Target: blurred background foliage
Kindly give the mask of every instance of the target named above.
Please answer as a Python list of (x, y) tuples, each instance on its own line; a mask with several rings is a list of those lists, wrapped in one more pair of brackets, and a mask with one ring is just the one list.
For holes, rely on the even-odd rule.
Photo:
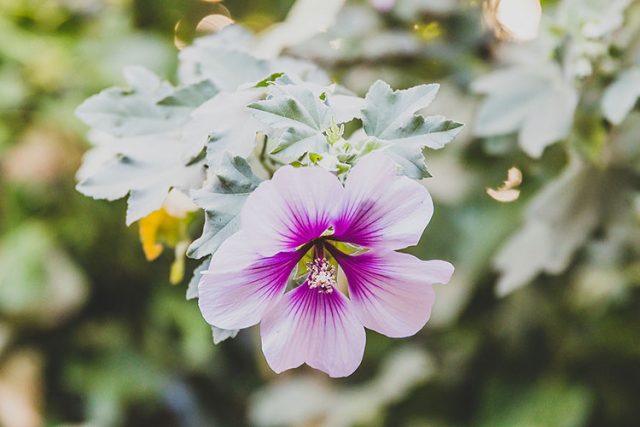
[[(437, 289), (438, 299), (432, 320), (420, 334), (401, 343), (369, 332), (365, 361), (353, 377), (334, 381), (305, 368), (276, 377), (263, 362), (256, 329), (215, 346), (195, 302), (184, 300), (185, 284), (169, 285), (170, 253), (148, 264), (139, 243), (137, 227), (124, 227), (124, 203), (97, 202), (76, 193), (74, 174), (87, 145), (74, 110), (84, 98), (121, 81), (122, 67), (137, 63), (169, 78), (175, 75), (176, 51), (199, 33), (214, 30), (216, 21), (202, 21), (207, 15), (224, 15), (258, 32), (285, 18), (294, 1), (114, 0), (1, 0), (0, 13), (0, 425), (10, 427), (49, 425), (209, 426), (269, 425), (336, 426), (636, 426), (640, 417), (638, 402), (640, 379), (640, 307), (639, 220), (640, 114), (631, 111), (638, 96), (640, 6), (636, 2), (542, 1), (543, 12), (558, 10), (553, 21), (543, 21), (537, 44), (519, 43), (495, 23), (497, 1), (461, 0), (390, 0), (348, 1), (328, 31), (287, 49), (289, 54), (318, 61), (333, 78), (359, 94), (379, 77), (399, 88), (426, 82), (440, 82), (441, 92), (432, 109), (468, 125), (459, 138), (442, 152), (427, 154), (432, 177), (425, 182), (436, 200), (436, 213), (415, 253), (421, 257), (449, 259), (458, 269), (451, 284)], [(514, 63), (521, 74), (492, 74)], [(546, 66), (559, 70), (537, 74), (537, 69)], [(580, 17), (590, 11), (587, 27)]]

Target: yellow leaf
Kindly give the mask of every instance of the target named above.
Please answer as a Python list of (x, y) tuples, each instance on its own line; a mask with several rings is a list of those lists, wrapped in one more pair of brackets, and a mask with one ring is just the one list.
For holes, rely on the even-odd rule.
[(159, 257), (163, 250), (162, 244), (158, 242), (158, 232), (162, 224), (167, 218), (168, 216), (165, 210), (162, 208), (139, 220), (139, 236), (145, 256), (148, 261), (153, 261)]
[(163, 251), (164, 247), (173, 248), (175, 252), (175, 259), (171, 266), (169, 279), (172, 284), (177, 284), (181, 282), (184, 276), (186, 251), (191, 241), (188, 231), (188, 226), (193, 219), (192, 211), (198, 208), (185, 196), (180, 193), (170, 193), (162, 207), (158, 210), (153, 212), (139, 221), (139, 236), (146, 259), (152, 261), (158, 258)]

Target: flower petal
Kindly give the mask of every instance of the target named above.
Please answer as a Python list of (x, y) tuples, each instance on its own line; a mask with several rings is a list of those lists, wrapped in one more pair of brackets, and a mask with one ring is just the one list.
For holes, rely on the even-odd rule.
[(364, 157), (351, 171), (346, 183), (346, 193), (335, 226), (335, 236), (343, 241), (371, 248), (400, 249), (417, 244), (433, 213), (433, 204), (427, 189), (420, 184), (404, 176), (398, 176), (395, 163), (383, 154), (377, 153)]
[(261, 254), (268, 256), (284, 251), (290, 251), (318, 237), (333, 224), (333, 218), (344, 192), (342, 185), (333, 174), (319, 167), (309, 167), (297, 168), (286, 166), (279, 169), (271, 180), (262, 182), (248, 198), (241, 212), (241, 228), (251, 239), (252, 244)]
[(280, 298), (284, 292), (289, 277), (295, 265), (302, 256), (299, 252), (284, 252), (268, 257), (261, 256), (246, 243), (250, 240), (242, 231), (228, 238), (213, 255), (208, 271), (203, 273), (198, 287), (199, 306), (205, 320), (211, 325), (224, 329), (242, 329), (258, 323), (266, 309)]
[(371, 251), (355, 256), (349, 256), (332, 250), (347, 279), (349, 292), (353, 309), (364, 326), (390, 337), (404, 337), (413, 335), (419, 331), (429, 319), (435, 295), (431, 285), (439, 283), (447, 283), (455, 270), (450, 263), (438, 260), (424, 261), (408, 254), (389, 251)]
[(365, 345), (365, 331), (352, 310), (349, 301), (337, 289), (330, 293), (322, 293), (310, 288), (305, 283), (290, 292), (267, 312), (261, 324), (262, 347), (268, 363), (274, 371), (278, 373), (305, 363), (314, 368), (324, 371), (332, 377), (344, 377), (354, 372), (361, 362)]

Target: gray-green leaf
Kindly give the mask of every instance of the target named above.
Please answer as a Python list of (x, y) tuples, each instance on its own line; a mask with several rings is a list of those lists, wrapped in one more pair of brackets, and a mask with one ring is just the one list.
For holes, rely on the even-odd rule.
[(253, 110), (254, 116), (272, 128), (282, 131), (278, 144), (272, 153), (291, 161), (296, 159), (308, 152), (326, 152), (327, 144), (323, 131), (331, 125), (332, 114), (327, 102), (319, 97), (310, 89), (302, 86), (288, 85), (275, 87), (272, 96), (265, 100), (252, 103), (247, 106)]
[(113, 87), (105, 90), (83, 102), (76, 111), (78, 117), (91, 127), (108, 133), (117, 137), (127, 137), (166, 132), (182, 125), (187, 121), (192, 110), (199, 105), (217, 93), (216, 87), (209, 81), (201, 81), (184, 87), (174, 88), (167, 83), (162, 81), (149, 71), (137, 67), (126, 69), (125, 75), (131, 88), (126, 89)]
[(199, 283), (203, 272), (207, 271), (210, 265), (211, 257), (206, 257), (194, 270), (192, 276), (187, 286), (186, 297), (187, 300), (198, 298), (199, 291), (198, 290)]
[(212, 336), (214, 344), (218, 345), (217, 344), (230, 338), (235, 338), (239, 330), (231, 330), (223, 329), (212, 326)]
[(605, 118), (614, 124), (619, 125), (626, 117), (633, 108), (640, 96), (640, 67), (634, 67), (620, 74), (620, 75), (612, 84), (608, 86), (603, 95), (602, 102), (602, 110)]
[(418, 179), (429, 176), (425, 165), (423, 152), (425, 148), (439, 149), (454, 139), (462, 129), (462, 124), (446, 119), (441, 116), (422, 116), (416, 112), (427, 107), (433, 100), (438, 90), (438, 85), (433, 84), (417, 86), (406, 90), (394, 90), (386, 83), (382, 81), (376, 81), (371, 87), (367, 93), (362, 111), (363, 128), (369, 137), (379, 141), (380, 146), (385, 148), (387, 153), (401, 166), (405, 174), (413, 178)]
[(474, 132), (476, 136), (483, 137), (501, 135), (519, 131), (519, 144), (526, 153), (533, 157), (540, 157), (547, 146), (566, 137), (570, 132), (578, 97), (575, 87), (565, 80), (559, 67), (553, 63), (537, 67), (528, 67), (518, 66), (492, 73), (476, 81), (473, 86), (474, 91), (487, 95), (478, 112)]
[(405, 90), (394, 90), (385, 82), (378, 79), (370, 88), (365, 98), (365, 104), (363, 110), (363, 126), (367, 135), (377, 137), (381, 139), (393, 139), (397, 129), (406, 126), (407, 122), (413, 118), (417, 111), (425, 108), (434, 100), (440, 85), (433, 84), (416, 86)]
[(229, 152), (234, 155), (246, 157), (254, 150), (256, 139), (256, 134), (264, 129), (264, 125), (252, 116), (251, 111), (245, 106), (258, 99), (262, 92), (259, 88), (233, 92), (222, 92), (196, 109), (191, 115), (190, 120), (185, 127), (182, 139), (191, 154), (201, 151), (203, 147), (207, 146), (207, 156), (210, 162), (215, 163), (222, 153)]
[(181, 51), (180, 57), (182, 62), (195, 66), (197, 71), (192, 78), (208, 79), (216, 84), (221, 90), (232, 91), (247, 83), (255, 83), (278, 70), (272, 70), (271, 65), (268, 61), (256, 58), (248, 53), (222, 47), (203, 46), (186, 48)]
[(226, 239), (239, 229), (239, 214), (244, 203), (249, 194), (256, 188), (260, 181), (252, 172), (247, 162), (242, 157), (234, 157), (226, 152), (217, 162), (210, 167), (211, 175), (208, 182), (202, 190), (192, 190), (191, 196), (195, 204), (204, 209), (206, 214), (204, 230), (202, 236), (192, 243), (187, 252), (189, 257), (198, 258), (213, 254)]
[[(115, 200), (129, 195), (126, 221), (128, 225), (160, 208), (164, 200), (171, 188), (189, 189), (201, 182), (203, 175), (203, 161), (185, 165), (181, 158), (183, 148), (179, 141), (179, 135), (169, 133), (140, 137), (120, 139), (121, 143), (140, 147), (129, 155), (115, 155), (109, 160), (92, 165), (92, 170), (83, 169), (83, 175), (76, 188), (83, 194), (96, 199)], [(99, 144), (88, 153), (111, 150), (108, 144)]]

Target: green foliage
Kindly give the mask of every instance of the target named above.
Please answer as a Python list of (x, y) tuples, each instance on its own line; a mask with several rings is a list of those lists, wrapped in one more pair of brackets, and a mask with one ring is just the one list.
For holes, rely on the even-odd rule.
[(17, 322), (34, 322), (45, 325), (58, 323), (84, 303), (87, 293), (86, 279), (83, 273), (68, 256), (54, 241), (50, 233), (42, 224), (26, 222), (3, 237), (0, 243), (0, 311), (7, 317)]
[(564, 427), (575, 427), (584, 426), (592, 399), (586, 389), (576, 386), (568, 386), (556, 380), (547, 380), (514, 394), (511, 385), (497, 384), (488, 388), (481, 418), (480, 426), (493, 427), (510, 427), (516, 425), (524, 427), (551, 426)]

